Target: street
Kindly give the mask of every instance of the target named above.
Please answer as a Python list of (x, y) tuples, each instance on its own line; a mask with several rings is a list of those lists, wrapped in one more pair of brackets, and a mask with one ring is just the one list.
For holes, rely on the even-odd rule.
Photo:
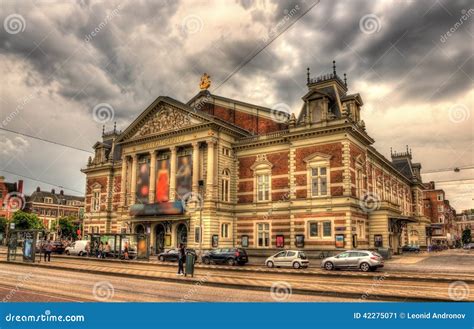
[[(449, 250), (441, 253), (407, 256), (403, 256), (387, 262), (389, 266), (374, 273), (362, 273), (358, 271), (335, 271), (329, 272), (316, 268), (296, 271), (292, 269), (269, 269), (255, 266), (233, 267), (196, 265), (194, 278), (176, 276), (176, 263), (110, 261), (62, 256), (54, 256), (51, 263), (24, 264), (20, 262), (7, 264), (2, 256), (0, 275), (2, 284), (0, 288), (0, 297), (7, 301), (193, 301), (229, 302), (300, 301), (445, 301), (457, 300), (474, 301), (474, 275), (471, 270), (474, 260), (472, 253), (459, 250)], [(452, 272), (454, 264), (462, 264), (456, 272)], [(462, 274), (459, 270), (466, 270)]]

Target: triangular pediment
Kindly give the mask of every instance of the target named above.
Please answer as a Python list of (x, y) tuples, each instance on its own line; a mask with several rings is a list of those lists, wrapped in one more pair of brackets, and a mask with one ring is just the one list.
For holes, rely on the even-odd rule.
[(182, 129), (190, 126), (199, 124), (203, 122), (192, 117), (184, 111), (166, 104), (160, 104), (154, 114), (146, 119), (131, 138), (136, 138), (170, 131)]
[(120, 136), (119, 141), (134, 139), (139, 139), (145, 137), (184, 129), (193, 126), (209, 123), (207, 119), (202, 117), (191, 109), (186, 105), (166, 97), (159, 97), (156, 101), (149, 106)]

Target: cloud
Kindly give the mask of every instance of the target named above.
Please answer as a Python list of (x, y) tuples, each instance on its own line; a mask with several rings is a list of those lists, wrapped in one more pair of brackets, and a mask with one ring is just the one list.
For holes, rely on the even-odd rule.
[[(25, 22), (24, 30), (15, 34), (8, 33), (2, 25), (0, 29), (0, 72), (3, 78), (0, 93), (0, 120), (9, 117), (21, 105), (21, 109), (8, 123), (8, 128), (26, 132), (83, 148), (89, 148), (100, 136), (101, 125), (93, 120), (92, 110), (98, 104), (111, 104), (119, 127), (123, 129), (160, 95), (167, 95), (185, 102), (197, 93), (199, 77), (204, 71), (210, 74), (217, 94), (270, 107), (280, 103), (286, 104), (295, 112), (299, 112), (302, 105), (301, 98), (306, 92), (306, 67), (310, 67), (312, 76), (329, 73), (335, 58), (339, 75), (347, 71), (350, 92), (359, 92), (365, 103), (363, 114), (369, 133), (377, 140), (376, 145), (385, 156), (390, 147), (401, 148), (410, 143), (417, 160), (423, 163), (424, 168), (439, 168), (474, 162), (464, 151), (472, 146), (472, 84), (474, 65), (472, 57), (473, 16), (463, 21), (449, 37), (442, 38), (462, 17), (472, 4), (468, 1), (381, 1), (358, 0), (321, 1), (308, 14), (300, 18), (312, 1), (245, 1), (225, 2), (213, 0), (207, 2), (155, 1), (109, 1), (79, 0), (75, 2), (28, 1), (4, 3), (0, 16), (1, 23), (11, 14), (21, 15)], [(65, 151), (57, 146), (37, 142), (24, 146), (25, 151), (17, 158), (23, 165), (13, 162), (9, 165), (58, 181), (59, 185), (69, 181), (75, 186), (83, 186), (84, 177), (78, 170), (87, 160), (87, 155), (80, 151), (74, 155), (68, 153), (68, 169), (55, 160), (46, 172), (40, 171), (46, 158), (38, 155), (37, 146), (47, 155), (61, 154)], [(449, 118), (450, 108), (459, 104), (468, 109), (471, 116), (456, 124)], [(253, 59), (248, 60), (262, 48), (269, 36), (274, 36), (287, 28), (285, 32)], [(369, 16), (376, 23), (374, 31), (363, 31), (361, 20)], [(16, 135), (7, 135), (11, 144)]]

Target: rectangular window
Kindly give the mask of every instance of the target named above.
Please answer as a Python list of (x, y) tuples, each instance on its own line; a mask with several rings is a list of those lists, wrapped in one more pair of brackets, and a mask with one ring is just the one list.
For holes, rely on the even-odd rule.
[(318, 223), (316, 222), (310, 222), (309, 225), (309, 236), (312, 237), (317, 237), (319, 236), (318, 231)]
[(266, 175), (261, 175), (257, 176), (257, 200), (260, 201), (269, 201), (270, 199), (270, 178), (268, 174), (264, 174)]
[(324, 222), (323, 223), (323, 237), (330, 237), (332, 236), (331, 223), (330, 221), (326, 221)]
[(437, 200), (439, 201), (443, 201), (443, 195), (442, 194), (438, 194), (437, 196)]
[(95, 211), (99, 211), (100, 207), (100, 193), (99, 191), (95, 191), (94, 193), (93, 191), (92, 204), (92, 210)]
[(221, 226), (221, 237), (224, 238), (229, 238), (229, 226), (231, 226), (227, 223), (223, 223)]
[(444, 208), (443, 210), (443, 205), (439, 205), (438, 208), (438, 212), (443, 212)]
[(327, 185), (327, 168), (325, 167), (314, 167), (310, 169), (311, 177), (311, 194), (313, 197), (320, 196), (326, 196), (328, 192)]
[(271, 226), (267, 223), (258, 223), (257, 226), (257, 241), (258, 247), (269, 247), (270, 245), (270, 231), (269, 226)]

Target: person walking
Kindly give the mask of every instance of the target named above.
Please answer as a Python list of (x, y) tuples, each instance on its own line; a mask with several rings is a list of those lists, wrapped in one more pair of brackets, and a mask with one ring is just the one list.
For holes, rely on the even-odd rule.
[(46, 242), (44, 254), (44, 259), (45, 263), (46, 261), (50, 262), (51, 258), (52, 248), (53, 250), (53, 245), (51, 240), (50, 240)]
[(177, 275), (184, 275), (184, 270), (185, 254), (185, 249), (184, 244), (181, 243), (179, 246), (178, 253), (178, 271)]
[(101, 241), (99, 245), (98, 252), (98, 258), (102, 258), (100, 259), (104, 258), (104, 254), (105, 250), (104, 249), (104, 245), (102, 241)]
[(111, 252), (111, 248), (108, 242), (106, 242), (104, 251), (103, 258), (109, 257), (109, 256)]

